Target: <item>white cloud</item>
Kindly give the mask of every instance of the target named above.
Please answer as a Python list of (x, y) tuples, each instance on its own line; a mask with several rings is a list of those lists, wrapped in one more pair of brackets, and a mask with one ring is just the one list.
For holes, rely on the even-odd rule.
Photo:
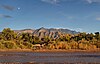
[[(66, 1), (67, 3), (69, 1), (71, 2), (71, 1), (75, 1), (75, 0), (41, 0), (42, 2), (50, 3), (50, 4), (59, 4), (60, 2), (62, 2), (62, 1)], [(90, 4), (95, 2), (95, 3), (100, 3), (100, 0), (78, 0), (78, 1), (85, 1), (85, 2), (88, 2)], [(76, 0), (77, 1), (77, 0)]]
[(100, 21), (100, 17), (99, 17), (97, 18), (95, 19), (99, 21)]
[(79, 32), (83, 32), (83, 29), (81, 28), (76, 28), (75, 30)]
[(81, 28), (68, 28), (68, 29), (79, 32), (83, 32), (83, 29)]
[[(75, 1), (73, 0), (40, 0), (44, 2), (52, 3), (55, 4), (53, 3), (58, 3), (62, 1), (67, 1), (65, 2), (70, 1)], [(85, 1), (89, 3), (98, 2), (100, 2), (100, 0), (77, 0), (80, 1)]]
[(42, 0), (40, 1), (52, 4), (57, 4), (62, 0)]
[(92, 3), (92, 0), (85, 0), (89, 3)]
[(100, 3), (100, 0), (86, 0), (87, 2), (91, 4), (91, 3), (95, 2), (96, 3)]

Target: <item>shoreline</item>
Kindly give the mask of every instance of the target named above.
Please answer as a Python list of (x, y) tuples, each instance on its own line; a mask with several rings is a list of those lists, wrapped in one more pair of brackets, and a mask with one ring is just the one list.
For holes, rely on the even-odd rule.
[(26, 49), (0, 49), (0, 52), (74, 52), (72, 53), (77, 52), (82, 52), (91, 53), (96, 52), (100, 52), (100, 49), (87, 50), (83, 50), (75, 49), (66, 50), (58, 49), (60, 50), (53, 49), (55, 50), (43, 49), (38, 50)]

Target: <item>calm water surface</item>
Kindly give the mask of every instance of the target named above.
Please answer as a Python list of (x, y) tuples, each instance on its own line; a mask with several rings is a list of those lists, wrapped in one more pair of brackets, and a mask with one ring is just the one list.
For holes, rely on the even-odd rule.
[(28, 62), (35, 63), (33, 62), (40, 63), (51, 63), (49, 62), (56, 63), (96, 63), (100, 64), (100, 52), (93, 53), (89, 53), (77, 52), (0, 52), (0, 63), (10, 63), (14, 62), (17, 63), (15, 62), (24, 63)]

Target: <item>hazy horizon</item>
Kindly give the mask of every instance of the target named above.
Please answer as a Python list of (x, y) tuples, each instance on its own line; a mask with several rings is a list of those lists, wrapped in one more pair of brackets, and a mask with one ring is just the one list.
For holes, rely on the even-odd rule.
[(41, 27), (48, 28), (64, 28), (77, 31), (84, 32), (98, 32), (96, 31), (100, 32), (100, 0), (0, 0), (0, 31), (1, 31), (5, 28), (10, 28), (14, 30), (29, 29), (37, 29)]

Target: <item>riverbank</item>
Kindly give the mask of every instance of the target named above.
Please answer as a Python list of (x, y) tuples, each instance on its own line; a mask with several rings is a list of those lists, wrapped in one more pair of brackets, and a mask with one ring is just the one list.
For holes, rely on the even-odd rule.
[(62, 49), (56, 50), (57, 49), (53, 50), (48, 50), (45, 49), (41, 50), (33, 50), (33, 52), (86, 52), (90, 53), (95, 52), (100, 52), (100, 49), (87, 50), (82, 50), (76, 49), (64, 50), (60, 50)]
[(32, 52), (34, 50), (28, 49), (0, 49), (0, 52)]
[(57, 49), (52, 50), (46, 49), (35, 50), (29, 49), (0, 49), (0, 52), (91, 52), (89, 53), (94, 52), (100, 52), (100, 49), (87, 50), (83, 50), (75, 49), (66, 50), (62, 49), (57, 50)]

